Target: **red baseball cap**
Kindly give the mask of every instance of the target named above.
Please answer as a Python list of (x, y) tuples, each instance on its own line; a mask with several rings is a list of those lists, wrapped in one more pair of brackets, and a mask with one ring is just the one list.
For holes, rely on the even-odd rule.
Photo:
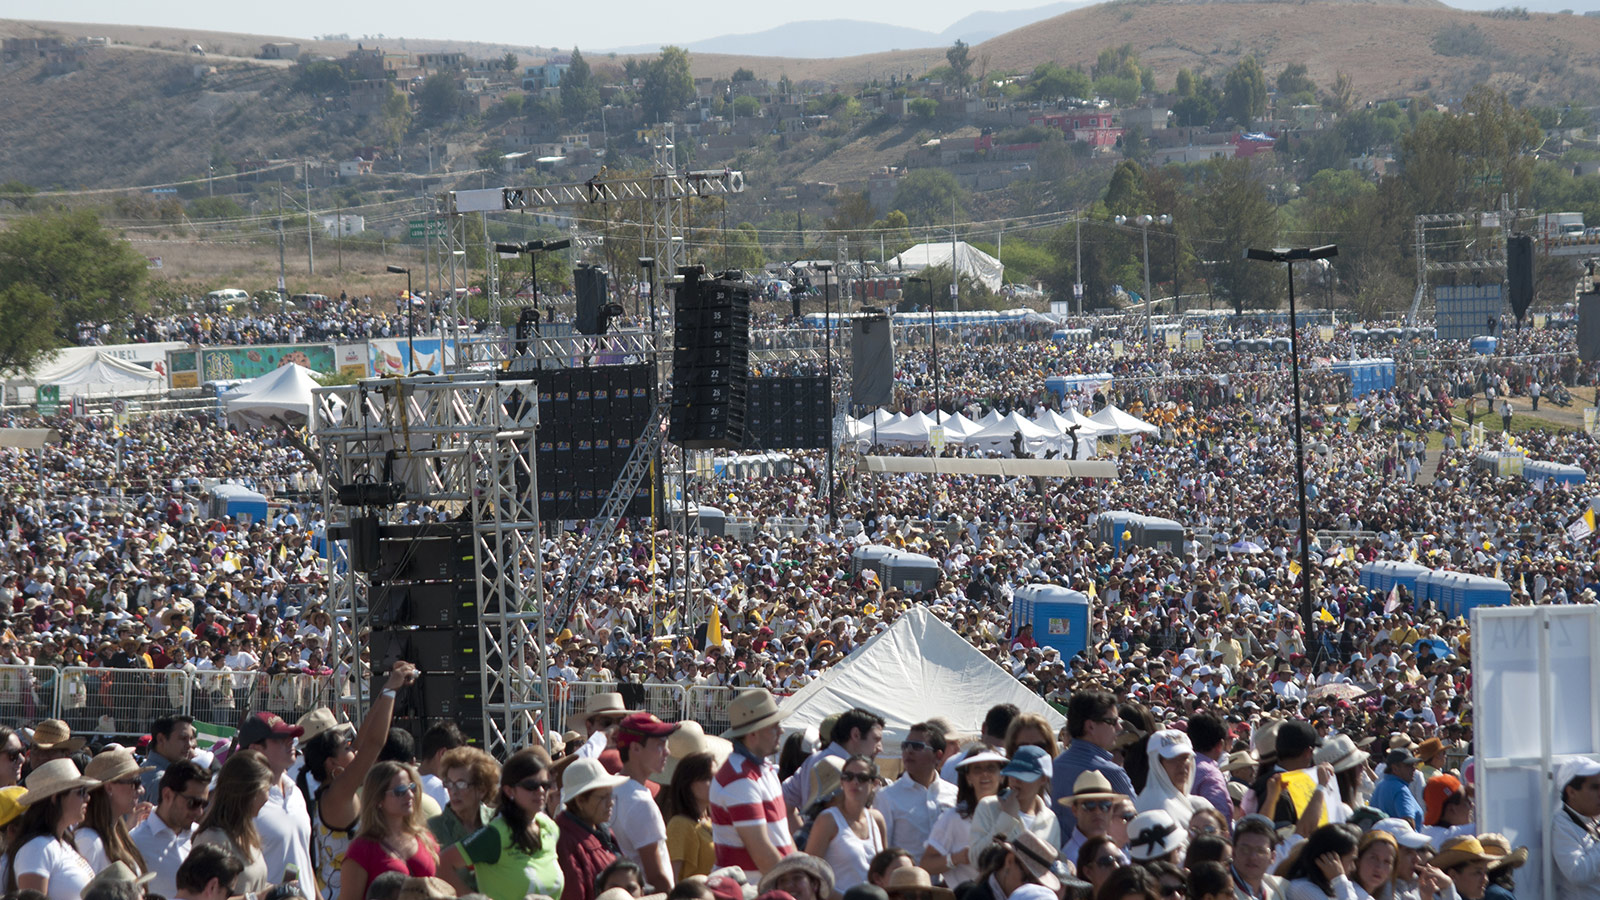
[(677, 730), (680, 725), (662, 721), (656, 715), (646, 712), (636, 712), (628, 715), (619, 722), (615, 735), (615, 739), (619, 745), (624, 745), (644, 741), (651, 738), (668, 736)]

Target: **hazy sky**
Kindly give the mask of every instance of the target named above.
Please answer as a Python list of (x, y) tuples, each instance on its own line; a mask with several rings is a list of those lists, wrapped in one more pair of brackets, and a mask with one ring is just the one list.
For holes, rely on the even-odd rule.
[(276, 0), (272, 2), (222, 2), (203, 0), (9, 0), (2, 15), (18, 19), (152, 25), (306, 38), (339, 33), (493, 41), (524, 45), (601, 48), (657, 43), (683, 43), (704, 37), (760, 31), (792, 20), (844, 18), (900, 24), (938, 32), (976, 9), (997, 10), (1025, 9), (1044, 5), (1047, 0), (985, 0), (976, 6), (960, 0), (813, 0), (801, 4), (731, 0), (696, 0), (692, 3), (655, 2), (651, 0), (599, 0), (595, 2), (430, 3), (363, 0)]

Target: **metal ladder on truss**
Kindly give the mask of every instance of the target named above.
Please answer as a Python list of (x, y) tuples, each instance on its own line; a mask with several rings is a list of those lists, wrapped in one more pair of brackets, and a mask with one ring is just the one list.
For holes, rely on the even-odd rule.
[(672, 403), (666, 392), (660, 392), (642, 433), (609, 493), (582, 550), (568, 570), (558, 595), (562, 611), (554, 630), (558, 631), (568, 626), (580, 594), (588, 581), (589, 575), (608, 545), (618, 525), (641, 482), (646, 476), (665, 438), (667, 417)]

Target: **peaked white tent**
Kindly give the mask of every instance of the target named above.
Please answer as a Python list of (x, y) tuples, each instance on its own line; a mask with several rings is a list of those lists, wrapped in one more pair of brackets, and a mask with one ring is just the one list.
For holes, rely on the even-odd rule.
[(1160, 429), (1133, 416), (1113, 405), (1108, 405), (1090, 417), (1090, 421), (1106, 426), (1112, 429), (1106, 433), (1119, 435), (1144, 434), (1156, 435), (1160, 433)]
[(1000, 421), (1001, 417), (997, 410), (991, 409), (988, 413), (975, 422), (981, 427), (986, 428)]
[(969, 436), (966, 442), (987, 446), (1002, 446), (1010, 444), (1014, 435), (1021, 434), (1024, 446), (1032, 451), (1044, 446), (1052, 446), (1063, 437), (1059, 431), (1049, 429), (1024, 417), (1020, 412), (1014, 411), (1005, 417)]
[(1004, 267), (999, 260), (964, 242), (921, 243), (907, 249), (889, 262), (888, 269), (896, 272), (901, 271), (918, 272), (931, 267), (950, 267), (953, 256), (960, 275), (976, 280), (992, 291), (998, 291), (1002, 287)]
[(229, 420), (242, 425), (265, 427), (272, 425), (275, 417), (292, 423), (308, 420), (314, 407), (312, 391), (320, 386), (313, 376), (311, 370), (297, 364), (289, 364), (237, 386), (223, 397), (224, 407)]
[(945, 428), (947, 441), (951, 443), (962, 443), (973, 434), (981, 430), (981, 426), (961, 413), (947, 413), (941, 410), (936, 413), (935, 417), (938, 423)]
[(890, 425), (880, 425), (877, 430), (876, 440), (883, 444), (926, 444), (928, 440), (929, 430), (933, 423), (932, 419), (924, 413), (918, 412)]
[(1064, 434), (1067, 427), (1074, 425), (1079, 427), (1078, 434), (1082, 437), (1092, 437), (1115, 434), (1117, 433), (1114, 427), (1102, 423), (1084, 415), (1075, 408), (1070, 408), (1061, 417), (1066, 423), (1062, 429)]
[(786, 729), (816, 729), (824, 717), (858, 706), (876, 712), (885, 718), (884, 743), (886, 754), (892, 756), (912, 725), (935, 716), (945, 716), (959, 728), (977, 731), (990, 706), (1008, 701), (1023, 711), (1041, 714), (1057, 731), (1066, 723), (1063, 716), (923, 607), (918, 605), (804, 688), (782, 702), (780, 708), (791, 715), (783, 722)]
[(165, 392), (165, 378), (155, 371), (117, 358), (103, 352), (98, 352), (91, 355), (79, 357), (71, 364), (40, 372), (29, 379), (36, 385), (58, 385), (62, 398), (84, 396), (131, 396), (159, 394)]

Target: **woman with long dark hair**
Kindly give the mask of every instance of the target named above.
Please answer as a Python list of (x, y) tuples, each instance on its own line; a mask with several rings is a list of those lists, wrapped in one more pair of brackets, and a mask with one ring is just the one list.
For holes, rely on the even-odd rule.
[(716, 768), (716, 757), (710, 752), (697, 752), (667, 763), (672, 770), (666, 787), (656, 799), (666, 822), (667, 848), (675, 884), (687, 876), (708, 874), (715, 866), (715, 853), (711, 828), (709, 792)]
[(363, 900), (372, 881), (381, 874), (392, 871), (414, 877), (432, 877), (437, 870), (438, 848), (425, 826), (420, 804), (421, 774), (413, 767), (392, 761), (380, 761), (367, 772), (362, 789), (364, 801), (355, 838), (351, 842), (341, 871), (339, 900)]
[(1358, 894), (1351, 877), (1355, 871), (1358, 846), (1358, 832), (1348, 825), (1329, 824), (1317, 828), (1285, 865), (1284, 877), (1288, 879), (1284, 889), (1287, 900), (1356, 900)]
[(839, 774), (840, 786), (832, 798), (824, 798), (825, 808), (818, 814), (810, 831), (805, 852), (826, 861), (835, 874), (835, 891), (842, 893), (867, 880), (868, 869), (873, 856), (886, 848), (887, 828), (882, 813), (871, 807), (879, 776), (877, 767), (870, 757), (857, 754), (846, 759)]
[[(89, 792), (85, 821), (76, 830), (74, 837), (80, 851), (97, 873), (113, 862), (123, 862), (136, 874), (143, 874), (147, 869), (144, 859), (132, 840), (125, 818), (132, 816), (139, 807), (142, 790), (140, 774), (155, 767), (141, 767), (127, 748), (102, 751), (91, 760), (85, 770), (85, 775), (101, 783)], [(149, 815), (149, 804), (144, 804), (144, 814)]]
[(1005, 756), (986, 749), (970, 753), (957, 764), (957, 796), (955, 808), (941, 812), (931, 831), (919, 866), (935, 877), (942, 876), (946, 885), (955, 886), (978, 878), (978, 869), (969, 852), (971, 836), (971, 819), (981, 800), (997, 795), (1003, 783), (1001, 771), (1008, 760)]
[(76, 900), (96, 872), (78, 851), (73, 840), (73, 830), (84, 818), (88, 788), (98, 786), (98, 781), (81, 775), (72, 760), (63, 758), (46, 762), (30, 773), (25, 782), (27, 790), (18, 800), (24, 808), (18, 833), (5, 858), (3, 888), (6, 893), (29, 890), (44, 894), (50, 900)]
[(464, 840), (441, 851), (438, 865), (439, 875), (460, 893), (466, 892), (457, 870), (467, 868), (475, 873), (478, 892), (496, 900), (520, 900), (532, 893), (556, 898), (563, 894), (564, 876), (556, 851), (558, 836), (557, 824), (542, 812), (546, 796), (552, 788), (552, 777), (541, 749), (529, 747), (508, 757), (500, 773), (498, 813), (488, 825)]
[(242, 750), (230, 756), (219, 773), (207, 813), (197, 827), (194, 844), (215, 844), (236, 854), (246, 865), (233, 887), (234, 894), (265, 891), (270, 884), (259, 835), (254, 824), (256, 817), (268, 801), (270, 790), (275, 780), (272, 769), (262, 753), (255, 750)]

